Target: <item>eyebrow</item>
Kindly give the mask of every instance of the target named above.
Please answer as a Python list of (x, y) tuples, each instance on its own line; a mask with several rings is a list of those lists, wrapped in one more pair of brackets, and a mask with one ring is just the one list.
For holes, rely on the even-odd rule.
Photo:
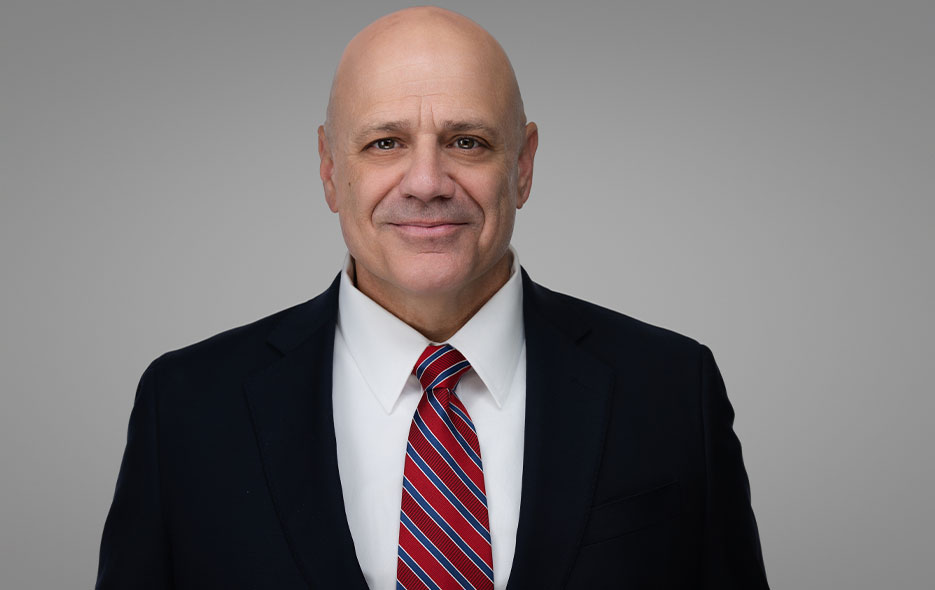
[(404, 120), (381, 122), (368, 125), (359, 130), (355, 135), (355, 140), (360, 141), (364, 141), (374, 134), (381, 133), (398, 133), (412, 128), (409, 122)]
[[(477, 132), (494, 142), (500, 141), (500, 133), (493, 127), (478, 119), (468, 119), (464, 120), (446, 120), (441, 123), (441, 128), (449, 132), (464, 133)], [(365, 126), (356, 133), (354, 137), (357, 143), (363, 142), (375, 135), (381, 133), (394, 134), (409, 131), (413, 126), (409, 120), (397, 120), (395, 121), (382, 121)]]
[(493, 127), (481, 120), (469, 119), (470, 120), (452, 121), (444, 121), (441, 127), (447, 131), (462, 133), (478, 132), (494, 140), (499, 140), (500, 136), (499, 132)]

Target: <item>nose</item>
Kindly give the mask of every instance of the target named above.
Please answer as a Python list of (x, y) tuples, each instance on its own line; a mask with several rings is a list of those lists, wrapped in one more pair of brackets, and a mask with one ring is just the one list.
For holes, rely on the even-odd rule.
[(400, 189), (405, 196), (411, 196), (426, 202), (438, 197), (449, 198), (453, 196), (455, 184), (446, 167), (444, 159), (443, 148), (433, 139), (415, 143), (407, 162), (407, 168), (400, 184)]

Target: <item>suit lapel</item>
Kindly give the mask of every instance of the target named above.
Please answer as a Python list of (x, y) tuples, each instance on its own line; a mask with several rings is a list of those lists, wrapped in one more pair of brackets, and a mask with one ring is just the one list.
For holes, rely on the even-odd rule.
[[(557, 580), (563, 581), (571, 566), (587, 519), (602, 454), (614, 376), (610, 369), (576, 344), (587, 334), (588, 327), (575, 321), (557, 296), (532, 282), (523, 269), (524, 316), (527, 356), (527, 381), (525, 443), (521, 503), (515, 552), (508, 590), (554, 586)], [(284, 356), (245, 382), (245, 391), (270, 492), (294, 557), (311, 587), (367, 590), (367, 585), (359, 566), (347, 521), (338, 470), (332, 407), (332, 370), (338, 279), (322, 295), (290, 311), (270, 336), (268, 342)]]
[(586, 523), (602, 454), (614, 376), (612, 370), (578, 346), (577, 342), (586, 335), (588, 328), (568, 316), (568, 311), (556, 295), (533, 283), (523, 270), (524, 317), (527, 355), (527, 382), (525, 440), (521, 502), (515, 553), (508, 589), (555, 587), (557, 581), (563, 582), (569, 571)]
[(289, 545), (310, 587), (361, 589), (368, 588), (357, 560), (346, 517), (337, 463), (335, 436), (332, 411), (332, 363), (338, 284), (337, 278), (322, 295), (288, 312), (267, 341), (284, 355), (278, 361), (250, 378), (244, 385), (268, 485)]

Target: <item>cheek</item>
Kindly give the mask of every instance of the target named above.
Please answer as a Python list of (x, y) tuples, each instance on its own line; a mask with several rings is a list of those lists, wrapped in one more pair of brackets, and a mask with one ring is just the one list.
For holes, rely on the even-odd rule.
[(483, 211), (485, 219), (485, 233), (492, 231), (499, 231), (500, 226), (505, 223), (511, 223), (515, 215), (516, 203), (516, 180), (508, 171), (499, 166), (495, 169), (486, 171), (479, 171), (465, 176), (463, 185), (468, 192)]
[(341, 185), (337, 188), (343, 195), (343, 201), (346, 205), (345, 213), (354, 218), (357, 225), (365, 225), (371, 222), (374, 210), (391, 190), (394, 185), (392, 172), (387, 170), (363, 170), (358, 167), (349, 167), (348, 174), (341, 177)]

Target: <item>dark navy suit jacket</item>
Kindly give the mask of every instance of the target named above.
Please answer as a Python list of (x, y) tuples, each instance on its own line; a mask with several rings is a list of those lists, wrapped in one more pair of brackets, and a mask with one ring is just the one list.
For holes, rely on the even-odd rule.
[[(538, 286), (522, 271), (527, 357), (526, 429), (520, 515), (509, 590), (682, 588), (760, 590), (768, 587), (739, 443), (732, 430), (733, 413), (711, 351), (694, 340)], [(339, 283), (336, 279), (328, 290), (312, 300), (157, 358), (142, 375), (130, 419), (127, 444), (102, 540), (97, 589), (366, 589), (346, 520), (337, 463), (332, 408), (332, 361)]]

